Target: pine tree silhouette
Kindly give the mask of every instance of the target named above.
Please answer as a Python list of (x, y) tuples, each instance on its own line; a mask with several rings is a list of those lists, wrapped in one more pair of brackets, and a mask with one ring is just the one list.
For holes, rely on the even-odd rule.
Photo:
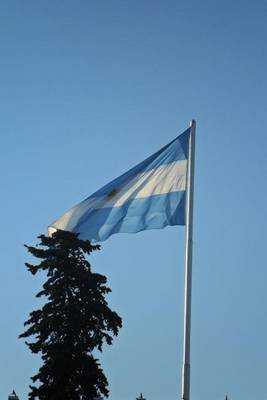
[(109, 308), (105, 297), (111, 290), (106, 285), (107, 280), (105, 276), (92, 272), (90, 263), (86, 260), (85, 256), (100, 248), (99, 244), (94, 246), (88, 241), (80, 240), (77, 234), (60, 231), (56, 231), (51, 238), (44, 235), (39, 236), (40, 244), (35, 247), (26, 246), (29, 252), (35, 257), (41, 260), (37, 266), (26, 263), (28, 270), (34, 275), (40, 271), (45, 271), (47, 278), (42, 290), (35, 297), (45, 297), (46, 301), (43, 307), (30, 313), (30, 317), (25, 323), (27, 330), (19, 336), (23, 338), (33, 337), (33, 342), (25, 342), (33, 353), (41, 354), (43, 364), (36, 375), (31, 378), (33, 382), (39, 384), (30, 386), (29, 400), (90, 400), (99, 395), (108, 396), (108, 382), (98, 360), (93, 353), (95, 349), (102, 351), (104, 342), (111, 345), (113, 340), (113, 335), (117, 336), (119, 329), (122, 325), (122, 321), (118, 314)]

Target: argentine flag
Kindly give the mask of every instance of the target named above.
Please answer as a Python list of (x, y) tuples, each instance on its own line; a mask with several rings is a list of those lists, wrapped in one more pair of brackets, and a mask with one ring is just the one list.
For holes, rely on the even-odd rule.
[(145, 230), (154, 229), (161, 229), (169, 225), (185, 225), (186, 191), (187, 168), (190, 128), (151, 156), (105, 186), (72, 208), (49, 226), (47, 233), (51, 234), (58, 229), (78, 233), (80, 238), (94, 242), (100, 242), (105, 240), (115, 233), (134, 233)]

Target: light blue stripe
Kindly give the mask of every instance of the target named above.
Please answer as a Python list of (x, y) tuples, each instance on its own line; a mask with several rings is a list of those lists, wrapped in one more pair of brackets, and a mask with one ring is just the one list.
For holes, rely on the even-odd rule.
[(90, 240), (94, 242), (98, 242), (103, 241), (113, 234), (118, 233), (135, 233), (143, 230), (152, 229), (161, 229), (168, 225), (185, 225), (185, 207), (186, 191), (174, 192), (161, 195), (156, 195), (144, 198), (133, 199), (121, 207), (108, 208), (104, 208), (93, 210), (86, 214), (72, 230), (73, 232), (80, 233), (80, 238)]
[(109, 183), (88, 197), (101, 197), (110, 193), (114, 190), (127, 184), (134, 177), (140, 173), (145, 172), (163, 165), (169, 164), (175, 161), (182, 160), (187, 160), (188, 156), (189, 140), (190, 128), (189, 128), (171, 142), (155, 153), (151, 156), (128, 171), (119, 177)]

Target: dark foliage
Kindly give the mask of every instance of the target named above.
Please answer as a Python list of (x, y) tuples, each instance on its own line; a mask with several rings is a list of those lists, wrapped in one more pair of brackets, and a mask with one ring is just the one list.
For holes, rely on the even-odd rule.
[(80, 240), (77, 235), (69, 232), (57, 231), (51, 238), (44, 235), (39, 236), (40, 244), (36, 247), (26, 246), (31, 254), (41, 260), (37, 266), (26, 263), (28, 270), (34, 275), (39, 271), (45, 271), (47, 278), (42, 290), (35, 297), (46, 297), (46, 302), (43, 307), (30, 313), (30, 317), (25, 323), (27, 330), (19, 336), (23, 338), (33, 337), (33, 342), (25, 342), (33, 353), (40, 353), (43, 363), (37, 374), (30, 379), (38, 385), (30, 386), (29, 400), (91, 400), (98, 395), (108, 396), (108, 383), (98, 361), (93, 354), (93, 350), (97, 349), (102, 351), (103, 343), (112, 344), (113, 336), (118, 334), (118, 331), (122, 324), (121, 318), (109, 308), (105, 297), (111, 291), (106, 285), (106, 276), (91, 272), (91, 266), (84, 256), (101, 247), (97, 245), (93, 246), (89, 241)]

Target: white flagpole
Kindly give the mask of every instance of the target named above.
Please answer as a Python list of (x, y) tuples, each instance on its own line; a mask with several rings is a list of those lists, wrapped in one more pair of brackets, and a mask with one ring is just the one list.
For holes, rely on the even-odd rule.
[(194, 170), (195, 148), (195, 137), (196, 123), (193, 119), (190, 124), (189, 154), (188, 157), (187, 184), (186, 214), (186, 244), (185, 267), (185, 282), (184, 305), (184, 332), (183, 355), (182, 387), (182, 400), (190, 400), (190, 342), (191, 320), (191, 303), (192, 281), (192, 252), (193, 244), (192, 240), (193, 232), (193, 206), (194, 184)]

